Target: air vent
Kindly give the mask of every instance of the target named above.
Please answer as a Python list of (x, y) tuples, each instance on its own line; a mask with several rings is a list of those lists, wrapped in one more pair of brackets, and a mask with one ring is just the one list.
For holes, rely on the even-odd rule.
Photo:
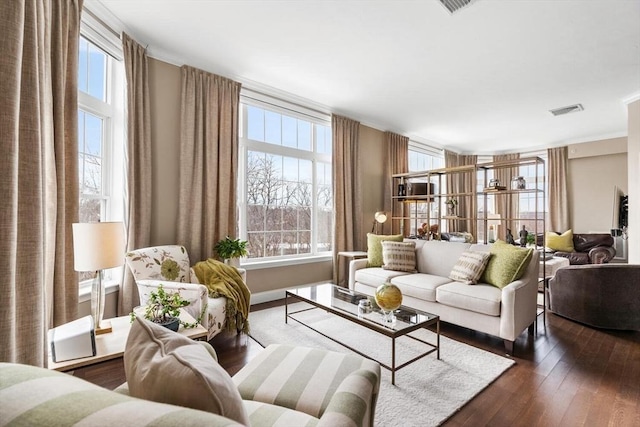
[(467, 6), (475, 0), (439, 0), (446, 9), (452, 14)]
[(574, 105), (568, 106), (560, 108), (550, 110), (551, 113), (555, 116), (567, 114), (584, 110), (582, 104), (576, 104)]

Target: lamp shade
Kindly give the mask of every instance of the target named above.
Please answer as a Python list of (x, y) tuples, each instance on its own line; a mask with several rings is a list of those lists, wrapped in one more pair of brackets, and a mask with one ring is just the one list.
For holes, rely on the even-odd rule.
[(122, 222), (102, 222), (98, 223), (72, 223), (73, 231), (74, 257), (74, 269), (77, 271), (95, 271), (120, 266), (124, 264), (124, 254), (125, 250), (124, 233), (124, 227)]
[(375, 213), (374, 217), (375, 219), (378, 223), (382, 223), (386, 222), (387, 218), (386, 212), (383, 211), (379, 211)]

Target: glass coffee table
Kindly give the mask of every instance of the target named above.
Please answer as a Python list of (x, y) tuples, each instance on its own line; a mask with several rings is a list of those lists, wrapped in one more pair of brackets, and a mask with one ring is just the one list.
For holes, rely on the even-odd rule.
[[(392, 378), (391, 384), (395, 384), (395, 372), (400, 369), (436, 351), (437, 359), (440, 359), (440, 320), (439, 316), (403, 306), (394, 312), (395, 321), (389, 322), (384, 320), (382, 311), (373, 303), (368, 311), (359, 306), (361, 300), (375, 301), (373, 297), (332, 284), (320, 284), (316, 285), (287, 290), (285, 294), (285, 324), (291, 319), (309, 328), (331, 340), (365, 357), (377, 362), (383, 367), (391, 372)], [(391, 367), (376, 359), (352, 347), (317, 330), (291, 315), (307, 311), (318, 308), (343, 318), (355, 324), (392, 338), (391, 354)], [(399, 365), (396, 365), (396, 339), (405, 336), (428, 346), (427, 351)], [(436, 343), (430, 343), (419, 338), (409, 335), (412, 331), (427, 327), (435, 325)], [(288, 305), (296, 301), (301, 301), (311, 305), (312, 307), (291, 312)]]

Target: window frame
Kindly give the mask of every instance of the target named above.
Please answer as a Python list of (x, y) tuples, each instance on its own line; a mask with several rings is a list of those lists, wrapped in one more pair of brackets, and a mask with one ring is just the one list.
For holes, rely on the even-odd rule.
[[(248, 212), (247, 195), (248, 191), (247, 170), (248, 152), (253, 151), (270, 155), (294, 158), (310, 161), (312, 165), (312, 191), (314, 195), (311, 208), (311, 252), (307, 254), (282, 255), (256, 258), (245, 258), (241, 259), (242, 268), (260, 268), (301, 264), (323, 260), (328, 260), (332, 258), (332, 250), (326, 251), (318, 251), (318, 212), (320, 208), (317, 204), (316, 194), (319, 186), (317, 172), (317, 163), (322, 162), (332, 166), (332, 154), (320, 153), (316, 152), (316, 134), (311, 126), (311, 150), (307, 150), (266, 142), (249, 139), (247, 135), (248, 124), (246, 118), (247, 106), (251, 106), (327, 127), (331, 132), (331, 119), (329, 114), (265, 95), (243, 88), (240, 95), (239, 116), (238, 194), (237, 200), (239, 237), (244, 240), (248, 240), (247, 220)], [(331, 229), (331, 243), (333, 240), (333, 223)], [(330, 209), (333, 213), (333, 203)]]

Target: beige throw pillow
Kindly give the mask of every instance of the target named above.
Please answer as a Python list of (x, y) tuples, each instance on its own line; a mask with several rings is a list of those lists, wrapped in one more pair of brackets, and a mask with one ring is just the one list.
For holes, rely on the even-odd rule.
[(449, 276), (453, 280), (470, 284), (476, 284), (481, 277), (489, 261), (491, 254), (488, 252), (473, 251), (470, 250), (463, 252), (454, 266)]
[(392, 270), (408, 272), (415, 272), (416, 270), (415, 242), (404, 242), (382, 241), (382, 247), (383, 263), (382, 268), (388, 270)]
[(244, 425), (250, 425), (239, 393), (230, 376), (217, 362), (214, 356), (215, 352), (207, 342), (197, 342), (147, 320), (138, 317), (131, 326), (124, 353), (124, 365), (129, 391), (131, 396), (162, 403), (167, 403), (214, 413), (234, 420)]

